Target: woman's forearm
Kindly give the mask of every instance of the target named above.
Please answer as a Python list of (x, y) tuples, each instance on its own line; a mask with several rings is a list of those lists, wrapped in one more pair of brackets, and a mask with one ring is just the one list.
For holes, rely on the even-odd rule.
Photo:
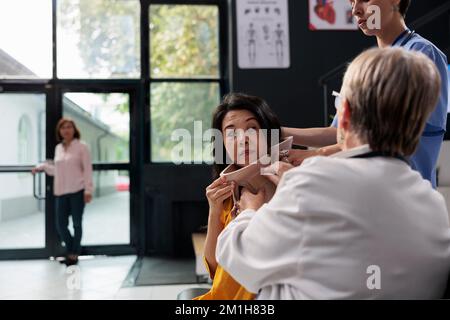
[(205, 244), (204, 251), (204, 255), (209, 267), (209, 270), (212, 276), (214, 275), (218, 264), (216, 260), (216, 254), (215, 256), (216, 251), (217, 239), (219, 235), (222, 231), (224, 227), (220, 219), (220, 214), (210, 212), (209, 214), (207, 234)]
[(54, 165), (52, 165), (48, 163), (45, 163), (38, 165), (36, 168), (41, 171), (44, 171), (47, 175), (52, 176), (54, 176), (55, 170)]
[(316, 128), (309, 128), (305, 129), (282, 127), (282, 136), (285, 137), (289, 136), (293, 136), (295, 145), (300, 145), (310, 147), (322, 147), (331, 145), (336, 144), (336, 128), (332, 127)]

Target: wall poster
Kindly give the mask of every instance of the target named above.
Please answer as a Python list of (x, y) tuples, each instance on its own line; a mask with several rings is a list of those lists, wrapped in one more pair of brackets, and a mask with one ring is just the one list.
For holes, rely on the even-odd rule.
[(289, 28), (288, 15), (288, 0), (236, 0), (237, 22), (238, 65), (242, 69), (285, 68), (289, 68), (290, 62)]
[(309, 29), (314, 31), (319, 30), (358, 30), (358, 26), (356, 20), (352, 15), (352, 10), (350, 2), (347, 0), (309, 0)]

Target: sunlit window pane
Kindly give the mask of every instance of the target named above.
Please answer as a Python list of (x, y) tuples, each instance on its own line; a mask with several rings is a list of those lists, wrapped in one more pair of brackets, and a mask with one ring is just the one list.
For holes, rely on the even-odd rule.
[[(104, 171), (94, 171), (93, 176), (93, 182), (95, 187), (93, 201), (85, 207), (83, 218), (83, 231), (82, 246), (93, 245), (130, 244), (130, 203), (129, 180), (129, 175), (128, 171), (107, 170)], [(71, 223), (69, 228), (72, 228)]]
[(45, 115), (46, 109), (46, 100), (44, 94), (12, 93), (2, 93), (0, 96), (0, 111), (2, 115), (0, 118), (0, 144), (3, 150), (0, 153), (0, 165), (36, 165), (37, 163), (45, 161), (45, 155), (46, 145), (45, 141), (46, 127)]
[(158, 78), (215, 77), (219, 77), (219, 43), (218, 26), (219, 22), (217, 6), (201, 5), (150, 5), (150, 59), (151, 77)]
[(33, 181), (36, 194), (40, 196), (45, 195), (45, 173), (37, 174), (34, 181), (33, 176), (29, 173), (0, 173), (0, 249), (45, 248), (45, 201), (34, 198), (33, 189)]
[[(202, 133), (211, 127), (211, 116), (212, 112), (219, 102), (220, 92), (218, 83), (153, 83), (151, 86), (151, 116), (152, 128), (151, 135), (152, 143), (151, 154), (153, 162), (174, 162), (173, 154), (174, 148), (179, 142), (171, 140), (172, 134), (177, 130), (186, 130), (189, 132), (191, 141), (191, 153), (187, 154), (181, 153), (182, 158), (178, 158), (188, 163), (195, 162), (210, 161), (210, 150), (202, 142), (203, 137)], [(197, 122), (198, 129), (201, 127), (200, 135), (194, 135), (194, 122)]]
[(58, 78), (138, 78), (140, 74), (140, 2), (136, 0), (58, 0), (57, 5), (57, 34)]
[(52, 74), (52, 0), (0, 0), (0, 78), (51, 78)]
[(74, 93), (66, 93), (63, 100), (64, 116), (71, 118), (76, 122), (81, 134), (81, 140), (88, 144), (91, 152), (92, 161), (95, 163), (106, 163), (129, 162), (129, 125), (130, 121), (129, 114), (129, 98), (128, 94), (116, 93), (84, 93), (76, 92)]

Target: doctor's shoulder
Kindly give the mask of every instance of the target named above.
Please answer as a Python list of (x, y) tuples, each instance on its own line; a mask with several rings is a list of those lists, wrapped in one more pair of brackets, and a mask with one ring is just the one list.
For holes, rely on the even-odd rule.
[(285, 173), (286, 180), (293, 179), (298, 179), (300, 175), (305, 178), (310, 177), (314, 180), (318, 179), (322, 176), (328, 178), (333, 175), (337, 172), (338, 168), (342, 168), (345, 164), (345, 159), (339, 158), (330, 157), (322, 156), (310, 157), (312, 158), (305, 159), (301, 165), (290, 170)]

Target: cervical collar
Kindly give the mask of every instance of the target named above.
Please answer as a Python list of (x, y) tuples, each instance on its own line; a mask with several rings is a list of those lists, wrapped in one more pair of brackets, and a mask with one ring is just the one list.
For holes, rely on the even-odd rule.
[(279, 155), (287, 152), (292, 148), (293, 140), (293, 136), (288, 137), (278, 144), (271, 147), (271, 151), (270, 155), (266, 155), (245, 167), (241, 168), (234, 164), (232, 164), (225, 168), (220, 174), (221, 177), (225, 177), (228, 182), (234, 181), (236, 184), (236, 189), (234, 194), (235, 200), (239, 198), (239, 186), (244, 187), (251, 192), (256, 194), (261, 187), (265, 187), (269, 194), (266, 193), (266, 198), (269, 197), (269, 201), (272, 196), (276, 188), (276, 186), (271, 181), (261, 174), (261, 169), (271, 163), (279, 161)]

